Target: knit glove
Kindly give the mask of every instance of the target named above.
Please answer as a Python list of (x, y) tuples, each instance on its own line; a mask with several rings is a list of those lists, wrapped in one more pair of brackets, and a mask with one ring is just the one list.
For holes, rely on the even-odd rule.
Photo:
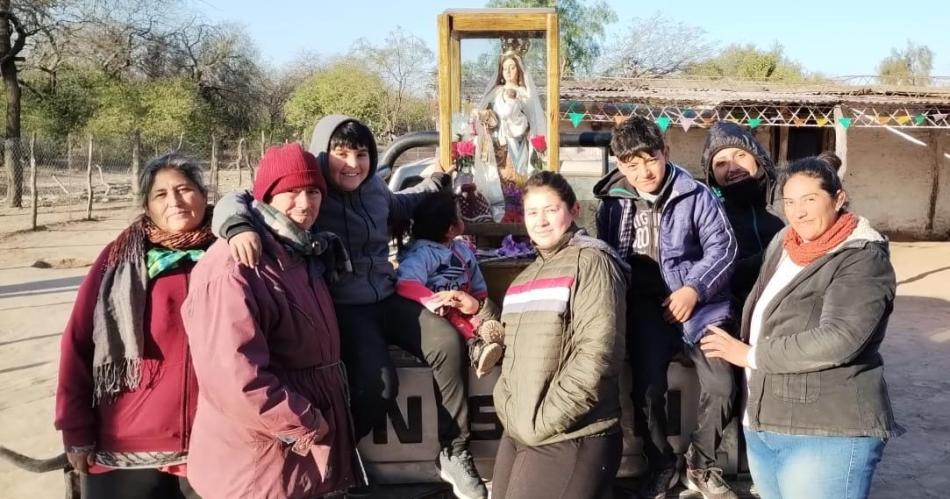
[(335, 233), (325, 231), (312, 234), (311, 238), (314, 254), (320, 257), (326, 267), (325, 278), (328, 283), (332, 284), (338, 281), (342, 273), (352, 273), (353, 269), (351, 261), (346, 248), (343, 242)]

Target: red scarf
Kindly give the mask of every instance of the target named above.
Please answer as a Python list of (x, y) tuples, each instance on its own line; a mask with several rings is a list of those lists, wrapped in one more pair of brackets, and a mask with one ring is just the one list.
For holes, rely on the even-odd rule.
[(799, 266), (806, 266), (824, 255), (829, 251), (842, 243), (852, 234), (858, 223), (858, 217), (849, 212), (844, 212), (837, 219), (834, 224), (825, 231), (818, 239), (806, 243), (792, 227), (786, 233), (783, 241), (784, 247), (792, 261)]

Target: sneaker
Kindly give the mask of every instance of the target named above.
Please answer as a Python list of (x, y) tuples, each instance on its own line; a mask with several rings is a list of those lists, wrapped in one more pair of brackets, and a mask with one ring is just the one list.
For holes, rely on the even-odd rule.
[(499, 320), (490, 319), (482, 322), (476, 331), (477, 335), (483, 339), (487, 343), (497, 343), (504, 346), (504, 326)]
[(502, 346), (497, 343), (487, 343), (480, 338), (475, 338), (469, 342), (469, 355), (473, 366), (476, 370), (476, 376), (480, 378), (489, 373), (502, 357), (504, 350)]
[(487, 489), (476, 469), (471, 454), (466, 450), (453, 454), (450, 449), (443, 449), (439, 455), (440, 478), (452, 485), (453, 494), (460, 499), (488, 499)]
[(689, 490), (701, 493), (704, 499), (738, 499), (737, 495), (723, 478), (723, 472), (721, 468), (713, 467), (704, 469), (698, 468), (696, 469), (688, 468), (683, 475), (684, 484)]
[(678, 481), (678, 468), (675, 461), (667, 467), (657, 471), (652, 474), (650, 479), (646, 482), (641, 490), (641, 496), (647, 499), (660, 499), (665, 498), (668, 492), (673, 489)]

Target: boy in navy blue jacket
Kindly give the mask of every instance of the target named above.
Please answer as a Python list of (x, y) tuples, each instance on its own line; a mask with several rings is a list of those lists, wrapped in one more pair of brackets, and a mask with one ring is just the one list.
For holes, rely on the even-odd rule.
[(598, 182), (593, 192), (602, 202), (597, 214), (598, 237), (614, 247), (632, 266), (632, 277), (628, 301), (628, 352), (634, 375), (633, 397), (636, 432), (643, 437), (650, 473), (642, 492), (646, 497), (664, 497), (678, 479), (676, 459), (666, 437), (667, 368), (674, 353), (682, 348), (695, 364), (701, 387), (697, 423), (686, 458), (687, 468), (685, 479), (687, 486), (709, 498), (736, 498), (714, 463), (724, 427), (731, 418), (735, 385), (731, 365), (718, 359), (706, 359), (697, 343), (709, 325), (725, 325), (731, 322), (729, 285), (738, 245), (722, 205), (710, 189), (693, 179), (684, 169), (668, 161), (669, 151), (656, 124), (641, 117), (632, 117), (614, 129), (611, 146), (619, 167)]

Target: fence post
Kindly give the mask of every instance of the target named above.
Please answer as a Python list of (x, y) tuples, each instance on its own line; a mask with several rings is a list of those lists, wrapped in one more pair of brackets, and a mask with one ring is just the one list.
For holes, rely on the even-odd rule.
[(87, 199), (86, 220), (92, 220), (93, 191), (92, 182), (93, 147), (93, 138), (92, 134), (88, 134), (88, 145), (87, 168), (86, 172), (87, 174)]
[(252, 185), (255, 175), (255, 168), (254, 164), (250, 163), (249, 156), (250, 158), (250, 152), (248, 150), (244, 157), (245, 165), (248, 169), (250, 178)]
[(237, 168), (238, 174), (238, 188), (240, 188), (242, 184), (242, 166), (243, 158), (245, 143), (245, 138), (242, 137), (239, 141), (238, 146)]
[(265, 137), (265, 133), (263, 129), (262, 129), (260, 133), (261, 133), (260, 147), (260, 159), (262, 159), (265, 153), (266, 145)]
[(218, 196), (219, 175), (218, 168), (217, 148), (218, 144), (216, 134), (211, 134), (211, 154), (210, 169), (211, 199), (212, 203), (216, 203)]
[(37, 183), (36, 172), (36, 163), (35, 150), (36, 132), (34, 131), (31, 136), (30, 145), (30, 171), (31, 175), (30, 179), (31, 195), (31, 230), (37, 230), (38, 203)]
[(67, 150), (67, 162), (66, 164), (67, 168), (67, 172), (72, 172), (72, 165), (73, 167), (72, 160), (72, 132), (68, 132), (66, 140)]
[(140, 194), (139, 189), (139, 184), (138, 179), (140, 171), (140, 158), (141, 136), (140, 130), (136, 128), (132, 134), (132, 146), (131, 169), (131, 175), (132, 195), (137, 196)]

